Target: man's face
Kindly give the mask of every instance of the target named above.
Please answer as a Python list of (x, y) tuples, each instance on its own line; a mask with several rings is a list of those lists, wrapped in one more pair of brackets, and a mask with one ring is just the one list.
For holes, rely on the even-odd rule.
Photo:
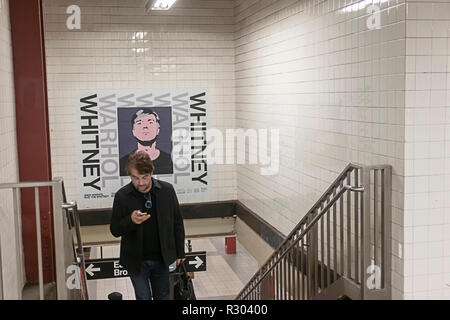
[(152, 182), (151, 180), (152, 174), (148, 173), (149, 174), (141, 174), (135, 169), (131, 169), (130, 172), (130, 176), (132, 183), (137, 190), (142, 193), (146, 193), (149, 192), (152, 186)]
[(133, 128), (133, 135), (139, 140), (143, 141), (147, 141), (154, 140), (159, 133), (159, 126), (157, 122), (154, 114), (148, 114), (150, 115), (145, 115), (135, 120)]

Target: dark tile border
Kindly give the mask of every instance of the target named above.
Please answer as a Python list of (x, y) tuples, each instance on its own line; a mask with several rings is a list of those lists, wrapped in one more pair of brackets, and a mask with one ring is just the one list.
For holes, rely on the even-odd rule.
[[(182, 215), (184, 219), (196, 219), (207, 218), (228, 217), (232, 217), (235, 213), (236, 201), (218, 201), (216, 202), (197, 203), (189, 204), (183, 204), (180, 206)], [(89, 209), (79, 210), (80, 216), (80, 226), (101, 225), (110, 224), (112, 209), (110, 208), (106, 208), (102, 209)]]
[(242, 220), (254, 231), (274, 249), (278, 248), (280, 244), (285, 240), (285, 236), (271, 225), (260, 217), (255, 213), (239, 201), (236, 201), (236, 215)]
[(235, 213), (236, 201), (222, 201), (201, 203), (185, 204), (181, 205), (181, 212), (184, 219), (194, 219), (207, 218), (228, 217), (232, 217)]
[[(181, 212), (184, 219), (197, 219), (223, 217), (231, 217), (235, 215), (242, 220), (254, 231), (273, 248), (277, 248), (286, 237), (281, 233), (251, 210), (244, 205), (239, 201), (233, 200), (228, 201), (222, 201), (198, 203), (186, 204), (181, 204)], [(79, 210), (80, 216), (80, 226), (101, 225), (109, 225), (112, 211), (113, 210), (107, 208), (103, 209), (91, 209)]]

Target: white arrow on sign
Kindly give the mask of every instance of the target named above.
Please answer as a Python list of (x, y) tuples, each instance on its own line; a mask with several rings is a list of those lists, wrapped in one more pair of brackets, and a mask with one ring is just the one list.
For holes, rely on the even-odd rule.
[(195, 261), (189, 261), (190, 266), (191, 264), (195, 264), (195, 268), (197, 269), (203, 264), (203, 260), (201, 259), (197, 256), (195, 256)]
[(86, 272), (91, 276), (95, 275), (94, 274), (94, 272), (100, 271), (102, 269), (98, 268), (93, 268), (94, 266), (95, 265), (91, 264), (86, 268)]

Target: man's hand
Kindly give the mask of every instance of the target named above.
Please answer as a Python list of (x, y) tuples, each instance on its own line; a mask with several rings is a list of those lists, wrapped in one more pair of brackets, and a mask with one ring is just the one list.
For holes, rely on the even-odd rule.
[(177, 266), (183, 261), (185, 261), (185, 258), (181, 258), (183, 259), (178, 259), (176, 260), (177, 264)]
[(134, 210), (131, 215), (131, 219), (134, 224), (138, 224), (138, 225), (143, 223), (144, 221), (148, 220), (151, 216), (150, 214), (140, 215), (138, 215), (138, 210)]

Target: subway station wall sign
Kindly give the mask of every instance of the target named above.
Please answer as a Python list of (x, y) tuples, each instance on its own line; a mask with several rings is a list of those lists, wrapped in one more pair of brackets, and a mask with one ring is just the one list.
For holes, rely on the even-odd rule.
[(209, 105), (207, 89), (159, 89), (157, 90), (91, 90), (79, 92), (76, 97), (79, 170), (80, 207), (91, 208), (110, 207), (116, 191), (130, 180), (125, 171), (125, 167), (129, 154), (139, 149), (148, 153), (155, 166), (154, 177), (172, 183), (178, 195), (208, 192), (208, 184), (210, 180), (207, 164), (207, 134)]

